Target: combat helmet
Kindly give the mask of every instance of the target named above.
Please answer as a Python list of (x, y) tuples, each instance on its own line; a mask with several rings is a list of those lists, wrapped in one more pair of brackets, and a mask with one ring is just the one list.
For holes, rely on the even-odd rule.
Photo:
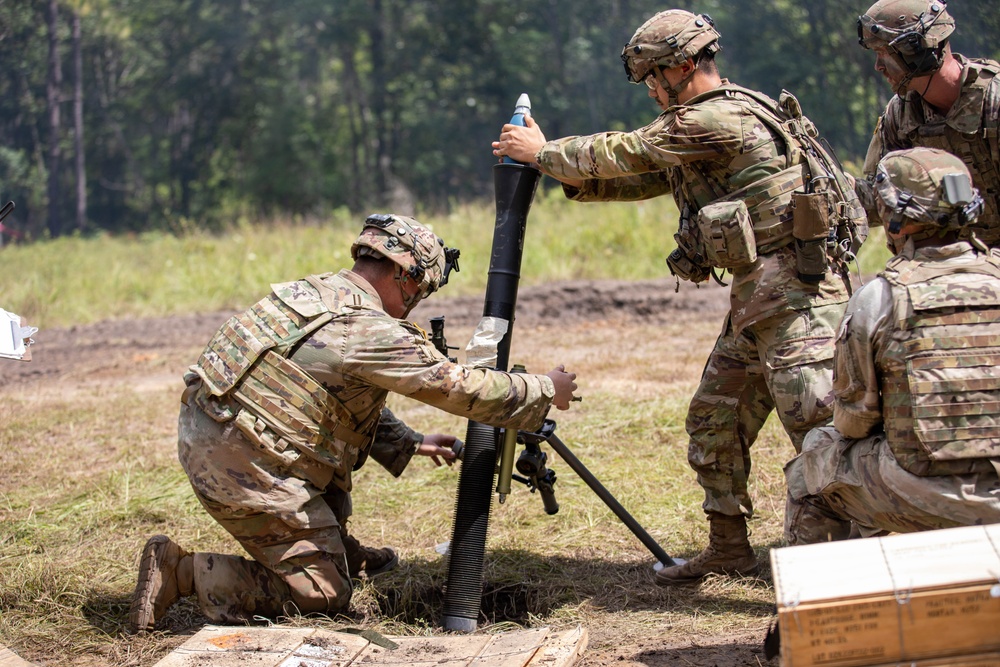
[(884, 48), (912, 78), (929, 74), (938, 70), (943, 62), (943, 49), (949, 37), (955, 28), (955, 21), (946, 11), (947, 0), (879, 0), (857, 19), (859, 43), (866, 49)]
[(973, 185), (967, 166), (956, 156), (943, 150), (930, 148), (914, 148), (890, 152), (879, 162), (875, 177), (878, 209), (883, 220), (888, 222), (888, 231), (898, 234), (904, 222), (915, 223), (931, 233), (961, 228), (975, 221), (983, 209), (983, 199)]
[(684, 10), (674, 9), (657, 13), (640, 26), (622, 51), (621, 56), (629, 82), (641, 83), (654, 67), (675, 68), (680, 66), (689, 58), (695, 58), (704, 48), (714, 54), (721, 49), (719, 44), (720, 34), (716, 31), (713, 20), (706, 14), (697, 15)]
[(388, 214), (372, 214), (365, 220), (362, 232), (352, 246), (351, 251), (352, 258), (367, 255), (384, 256), (400, 266), (402, 271), (419, 285), (417, 299), (423, 299), (446, 284), (451, 270), (458, 270), (458, 250), (445, 247), (444, 242), (428, 228), (411, 217)]

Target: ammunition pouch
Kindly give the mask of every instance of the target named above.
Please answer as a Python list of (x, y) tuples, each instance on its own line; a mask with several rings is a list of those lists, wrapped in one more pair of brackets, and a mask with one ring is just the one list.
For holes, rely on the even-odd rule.
[(711, 266), (726, 269), (737, 269), (749, 266), (757, 261), (757, 249), (752, 221), (744, 200), (736, 201), (720, 201), (709, 204), (700, 209), (696, 220), (706, 260)]
[(697, 283), (705, 282), (711, 274), (711, 267), (700, 264), (678, 247), (669, 254), (666, 260), (668, 267), (673, 275), (681, 279)]
[(706, 282), (711, 274), (712, 267), (704, 254), (702, 238), (697, 225), (691, 225), (687, 207), (684, 207), (680, 220), (679, 229), (674, 238), (677, 246), (667, 257), (666, 262), (672, 274), (676, 277), (696, 283)]
[(830, 236), (830, 201), (826, 192), (819, 193), (796, 193), (792, 194), (793, 226), (792, 231), (798, 277), (803, 282), (815, 284), (821, 282), (828, 268), (827, 243)]

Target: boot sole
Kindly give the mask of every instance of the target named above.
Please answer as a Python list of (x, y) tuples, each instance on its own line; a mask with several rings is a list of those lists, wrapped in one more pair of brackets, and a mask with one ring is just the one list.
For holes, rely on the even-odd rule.
[(163, 548), (169, 543), (169, 538), (163, 535), (157, 535), (150, 538), (146, 543), (141, 554), (139, 572), (137, 584), (131, 600), (129, 615), (129, 628), (133, 633), (138, 634), (153, 630), (157, 619), (154, 618), (153, 601), (153, 580), (159, 569), (159, 563)]

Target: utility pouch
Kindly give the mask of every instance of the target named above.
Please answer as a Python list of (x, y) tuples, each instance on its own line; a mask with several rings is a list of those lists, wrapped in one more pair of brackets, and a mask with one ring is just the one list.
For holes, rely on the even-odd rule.
[(793, 234), (798, 277), (801, 281), (814, 284), (822, 281), (828, 267), (827, 244), (830, 228), (828, 199), (826, 193), (793, 193), (791, 205), (793, 210)]
[(747, 207), (743, 200), (717, 202), (707, 205), (698, 211), (697, 226), (700, 232), (707, 261), (713, 266), (726, 269), (737, 269), (752, 265), (757, 259), (757, 250), (753, 227)]
[(700, 283), (706, 281), (710, 274), (710, 267), (700, 264), (693, 259), (679, 247), (673, 250), (665, 260), (672, 274), (678, 278), (696, 283)]
[(685, 204), (681, 209), (678, 232), (673, 236), (677, 246), (665, 260), (672, 275), (680, 279), (698, 283), (706, 281), (711, 274), (711, 267), (707, 262), (704, 254), (703, 243), (700, 232), (697, 225), (691, 223), (690, 208)]

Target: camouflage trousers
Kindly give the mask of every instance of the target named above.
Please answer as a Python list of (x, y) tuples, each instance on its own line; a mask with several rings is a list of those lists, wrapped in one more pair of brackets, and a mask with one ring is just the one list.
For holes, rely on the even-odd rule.
[(785, 537), (788, 545), (805, 544), (846, 538), (852, 521), (864, 537), (893, 532), (901, 533), (1000, 522), (1000, 479), (996, 472), (943, 476), (916, 476), (899, 467), (883, 433), (860, 439), (847, 439), (830, 426), (812, 431), (805, 440), (802, 453), (785, 466), (788, 494), (785, 516)]
[(700, 384), (690, 404), (685, 427), (689, 436), (688, 460), (705, 492), (704, 510), (731, 516), (752, 516), (753, 506), (747, 487), (751, 466), (750, 449), (771, 412), (775, 410), (797, 453), (809, 429), (829, 423), (832, 417), (832, 378), (835, 335), (846, 304), (833, 304), (802, 310), (791, 310), (750, 326), (736, 335), (729, 316), (704, 369)]
[[(179, 421), (179, 458), (204, 509), (241, 544), (251, 559), (240, 556), (198, 552), (194, 555), (194, 587), (202, 612), (215, 623), (242, 623), (261, 617), (270, 618), (315, 612), (330, 613), (347, 607), (353, 592), (344, 547), (345, 524), (352, 511), (350, 494), (331, 486), (329, 493), (316, 489), (302, 495), (309, 482), (282, 476), (280, 467), (271, 469), (251, 451), (244, 451), (250, 444), (231, 423), (217, 423), (196, 406), (182, 405)], [(312, 522), (302, 519), (303, 513), (285, 503), (283, 512), (273, 501), (281, 487), (292, 487), (312, 505), (322, 504), (323, 513), (311, 507)], [(246, 468), (254, 468), (254, 479), (249, 479)], [(282, 499), (296, 495), (281, 491)]]

